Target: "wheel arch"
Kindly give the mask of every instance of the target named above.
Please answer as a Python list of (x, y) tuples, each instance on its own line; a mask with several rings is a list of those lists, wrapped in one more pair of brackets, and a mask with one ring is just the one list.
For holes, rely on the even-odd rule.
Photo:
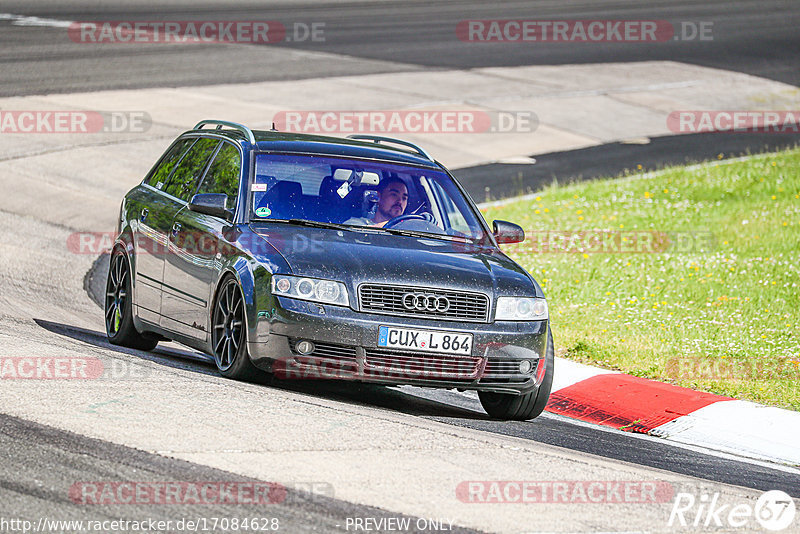
[[(255, 289), (255, 279), (249, 263), (245, 258), (239, 257), (233, 262), (222, 269), (213, 292), (208, 311), (208, 320), (209, 328), (213, 329), (214, 312), (220, 295), (221, 289), (228, 279), (233, 278), (236, 282), (238, 286), (245, 304), (245, 343), (248, 343), (252, 338), (251, 328), (255, 326), (256, 320), (255, 299), (254, 301)], [(209, 339), (209, 343), (213, 352), (213, 332), (210, 332)], [(248, 358), (250, 357), (248, 350)]]

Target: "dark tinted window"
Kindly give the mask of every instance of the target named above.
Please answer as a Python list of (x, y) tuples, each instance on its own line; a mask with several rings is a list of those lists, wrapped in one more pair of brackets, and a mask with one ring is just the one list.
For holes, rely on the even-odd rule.
[(223, 145), (215, 157), (197, 193), (220, 193), (228, 195), (228, 209), (234, 209), (238, 192), (241, 164), (241, 159), (238, 149), (234, 146), (228, 143), (223, 143)]
[(151, 174), (146, 183), (158, 189), (162, 189), (167, 182), (170, 174), (176, 164), (193, 143), (196, 140), (192, 138), (179, 141), (171, 147), (162, 159), (155, 170)]
[(217, 146), (220, 141), (214, 139), (200, 138), (192, 147), (181, 160), (178, 166), (173, 173), (167, 186), (163, 188), (165, 192), (186, 201), (194, 194), (206, 165)]

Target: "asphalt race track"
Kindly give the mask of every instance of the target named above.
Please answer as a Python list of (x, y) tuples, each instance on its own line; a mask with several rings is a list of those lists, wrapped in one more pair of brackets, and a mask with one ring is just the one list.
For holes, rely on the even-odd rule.
[[(99, 48), (89, 44), (64, 44), (56, 32), (39, 26), (4, 27), (0, 96), (117, 88), (176, 86), (295, 79), (404, 70), (572, 64), (620, 61), (670, 60), (739, 71), (800, 86), (800, 16), (793, 0), (735, 3), (725, 0), (702, 2), (660, 0), (648, 3), (607, 1), (587, 2), (506, 2), (500, 6), (475, 0), (433, 3), (421, 1), (289, 2), (196, 2), (184, 0), (163, 5), (153, 2), (116, 4), (107, 1), (99, 11), (92, 2), (2, 2), (2, 12), (71, 21), (138, 20), (275, 20), (287, 25), (325, 23), (325, 42), (293, 42), (245, 50), (201, 45), (158, 46), (127, 44)], [(454, 28), (462, 20), (502, 19), (638, 19), (713, 23), (714, 41), (683, 41), (629, 45), (625, 43), (564, 43), (531, 45), (475, 43), (465, 46), (456, 36)], [(305, 57), (300, 61), (289, 52), (314, 51), (338, 55), (321, 60)]]
[(492, 163), (458, 169), (455, 174), (467, 191), (478, 201), (490, 201), (535, 191), (555, 183), (563, 184), (575, 181), (623, 175), (627, 173), (655, 171), (671, 165), (686, 165), (716, 159), (721, 153), (726, 157), (738, 157), (749, 153), (772, 152), (793, 147), (800, 144), (800, 133), (777, 134), (773, 133), (745, 133), (733, 136), (725, 132), (703, 133), (654, 137), (645, 144), (634, 144), (619, 142), (584, 148), (530, 156), (536, 160), (535, 165)]
[[(457, 502), (453, 487), (465, 480), (658, 480), (684, 491), (718, 492), (731, 502), (753, 502), (763, 490), (780, 489), (800, 499), (800, 470), (682, 447), (652, 438), (588, 425), (550, 414), (528, 423), (497, 422), (486, 417), (475, 395), (409, 387), (391, 388), (340, 383), (233, 382), (219, 377), (207, 358), (172, 344), (162, 344), (152, 354), (110, 346), (105, 338), (99, 301), (104, 292), (107, 257), (66, 255), (63, 244), (72, 232), (109, 226), (108, 212), (116, 213), (123, 190), (101, 169), (81, 169), (81, 147), (64, 147), (33, 154), (47, 159), (29, 164), (26, 157), (2, 155), (0, 222), (7, 229), (0, 238), (0, 357), (86, 355), (135, 372), (116, 382), (0, 381), (0, 519), (179, 519), (190, 517), (244, 517), (257, 510), (249, 504), (194, 504), (176, 507), (145, 503), (86, 506), (69, 493), (75, 485), (95, 481), (181, 481), (187, 483), (281, 483), (286, 489), (285, 499), (257, 508), (259, 517), (279, 517), (282, 532), (345, 532), (353, 518), (409, 520), (449, 519), (455, 532), (645, 531), (666, 533), (670, 505), (574, 506), (482, 508)], [(795, 2), (623, 2), (511, 2), (501, 5), (476, 1), (427, 2), (189, 2), (0, 2), (0, 98), (115, 89), (160, 88), (332, 77), (336, 76), (488, 67), (670, 60), (739, 72), (800, 86), (800, 6)], [(622, 143), (537, 156), (537, 166), (490, 164), (455, 171), (476, 199), (482, 200), (487, 176), (492, 196), (505, 196), (549, 183), (617, 174), (640, 162), (645, 169), (797, 144), (799, 136), (730, 136), (697, 134), (655, 138), (640, 146)], [(496, 18), (635, 19), (713, 22), (715, 40), (632, 45), (541, 44), (536, 46), (462, 43), (452, 30), (460, 20)], [(325, 24), (326, 42), (292, 42), (266, 46), (134, 45), (96, 46), (63, 41), (64, 22), (79, 20), (265, 20)], [(40, 211), (38, 195), (47, 195), (47, 179), (37, 186), (36, 168), (63, 169), (65, 188), (86, 202)], [(117, 145), (129, 151), (110, 170), (150, 156), (135, 146)], [(2, 13), (45, 19), (18, 26)], [(395, 531), (386, 524), (371, 531)], [(508, 180), (522, 171), (523, 181)]]

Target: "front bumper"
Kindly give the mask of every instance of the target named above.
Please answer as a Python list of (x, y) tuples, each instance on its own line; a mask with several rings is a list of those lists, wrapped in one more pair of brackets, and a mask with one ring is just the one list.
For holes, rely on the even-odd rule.
[[(343, 379), (374, 383), (478, 390), (524, 395), (538, 387), (544, 373), (548, 321), (477, 323), (433, 320), (358, 312), (348, 308), (312, 303), (281, 297), (277, 299), (279, 306), (271, 310), (257, 310), (256, 324), (251, 326), (249, 353), (254, 365), (286, 379)], [(379, 348), (377, 344), (379, 325), (473, 334), (473, 347), (470, 356), (457, 356)], [(295, 348), (300, 339), (314, 342), (315, 350), (307, 355), (300, 354)], [(524, 372), (520, 370), (521, 361), (531, 361), (530, 371)]]

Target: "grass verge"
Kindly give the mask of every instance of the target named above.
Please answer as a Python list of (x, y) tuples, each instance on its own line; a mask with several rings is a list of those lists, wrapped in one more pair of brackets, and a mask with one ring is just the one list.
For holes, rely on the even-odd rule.
[(547, 294), (556, 346), (565, 358), (700, 390), (800, 411), (800, 165), (800, 148), (780, 153), (755, 156), (744, 161), (711, 163), (697, 167), (677, 167), (654, 173), (547, 188), (532, 198), (481, 209), (487, 220), (500, 219), (516, 222), (526, 228), (527, 241), (517, 245), (504, 245), (504, 250), (537, 278)]

